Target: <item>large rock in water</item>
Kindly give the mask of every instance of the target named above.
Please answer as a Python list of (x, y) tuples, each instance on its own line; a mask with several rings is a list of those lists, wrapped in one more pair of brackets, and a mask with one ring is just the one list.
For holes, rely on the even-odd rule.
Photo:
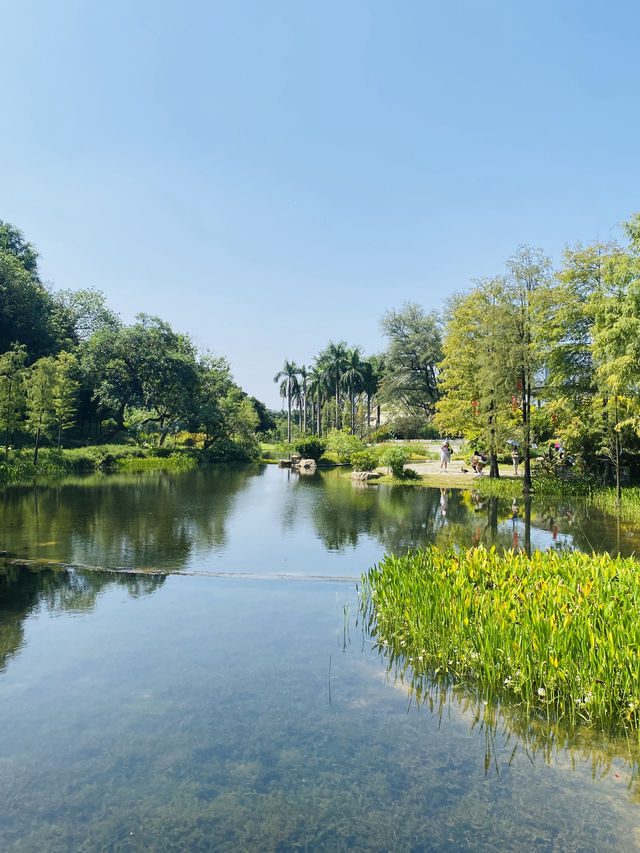
[(315, 473), (317, 466), (315, 459), (302, 459), (296, 464), (299, 469), (300, 473)]
[(382, 476), (381, 473), (374, 471), (353, 471), (351, 475), (352, 480), (362, 481), (366, 481), (376, 479)]

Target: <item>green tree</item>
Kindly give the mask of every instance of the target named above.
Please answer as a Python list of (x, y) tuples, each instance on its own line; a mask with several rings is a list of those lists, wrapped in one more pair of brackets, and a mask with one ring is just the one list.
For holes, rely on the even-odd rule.
[(206, 354), (200, 361), (198, 367), (200, 378), (198, 390), (198, 404), (193, 421), (195, 428), (205, 434), (203, 448), (207, 449), (218, 439), (227, 437), (229, 432), (226, 420), (227, 413), (223, 404), (234, 386), (229, 365), (226, 359)]
[(609, 254), (605, 259), (602, 286), (590, 301), (594, 307), (593, 345), (592, 349), (597, 379), (602, 397), (603, 420), (605, 424), (603, 445), (602, 449), (611, 460), (615, 470), (617, 501), (621, 501), (621, 442), (620, 438), (622, 429), (632, 424), (639, 433), (640, 419), (638, 415), (640, 371), (640, 252), (634, 251), (635, 245), (632, 239), (630, 251), (618, 250)]
[(38, 255), (32, 244), (25, 240), (23, 233), (9, 223), (0, 220), (0, 252), (4, 252), (12, 255), (17, 259), (23, 269), (37, 278), (37, 263)]
[(23, 383), (26, 360), (26, 346), (15, 343), (9, 350), (0, 356), (0, 422), (5, 436), (5, 457), (8, 458), (9, 448), (13, 433), (17, 426), (24, 409), (25, 404)]
[(348, 391), (350, 404), (351, 426), (351, 434), (355, 435), (355, 425), (356, 415), (355, 396), (362, 389), (364, 378), (364, 366), (360, 356), (360, 351), (357, 346), (353, 349), (348, 351), (345, 359), (344, 370), (341, 377), (341, 384)]
[(56, 369), (54, 357), (43, 357), (34, 363), (27, 373), (26, 381), (27, 427), (34, 436), (34, 449), (33, 464), (37, 466), (39, 446), (42, 436), (47, 434), (55, 424), (56, 418), (54, 400), (56, 380)]
[(71, 353), (63, 351), (55, 358), (55, 383), (53, 395), (53, 408), (56, 420), (57, 434), (57, 449), (60, 450), (62, 431), (75, 426), (75, 417), (77, 410), (77, 398), (79, 386), (78, 376), (79, 366), (77, 357)]
[(124, 418), (136, 408), (140, 413), (139, 422), (143, 428), (155, 428), (159, 433), (159, 443), (163, 444), (169, 431), (193, 417), (198, 397), (199, 374), (194, 346), (187, 336), (174, 332), (168, 323), (156, 317), (140, 314), (135, 325), (105, 329), (93, 336), (82, 350), (83, 369), (95, 388), (95, 397), (103, 408), (114, 412), (117, 430), (128, 428)]
[(259, 422), (256, 431), (260, 433), (266, 433), (270, 432), (276, 428), (276, 424), (273, 412), (268, 409), (265, 404), (254, 396), (250, 396), (248, 399), (250, 400), (259, 418)]
[(91, 288), (78, 290), (59, 290), (52, 295), (53, 303), (53, 322), (57, 329), (58, 340), (65, 342), (66, 346), (76, 346), (82, 342), (88, 340), (97, 333), (106, 329), (117, 330), (121, 328), (122, 324), (117, 314), (106, 305), (106, 298), (103, 292)]
[(347, 365), (347, 344), (343, 341), (336, 343), (332, 341), (320, 355), (318, 361), (321, 368), (325, 383), (333, 389), (335, 396), (335, 428), (340, 430), (341, 426), (340, 408), (341, 398), (340, 392), (342, 375)]
[(308, 392), (311, 396), (313, 400), (312, 407), (312, 424), (315, 424), (315, 428), (316, 434), (320, 437), (322, 433), (322, 404), (327, 392), (327, 386), (325, 373), (320, 363), (316, 362), (310, 371), (309, 378)]
[(543, 299), (550, 279), (550, 262), (539, 249), (523, 246), (507, 261), (508, 275), (506, 279), (504, 323), (503, 334), (500, 339), (500, 363), (504, 364), (515, 381), (515, 393), (519, 399), (523, 462), (523, 485), (525, 493), (531, 490), (530, 446), (531, 442), (531, 411), (534, 397), (538, 391), (536, 382), (543, 367), (543, 352), (540, 346), (541, 329), (544, 323)]
[(382, 317), (380, 324), (382, 332), (389, 340), (386, 356), (386, 371), (380, 390), (382, 401), (398, 406), (409, 414), (431, 415), (438, 395), (437, 380), (437, 366), (442, 358), (442, 329), (435, 313), (426, 314), (421, 307), (413, 303), (406, 303), (400, 311), (389, 311)]
[(490, 477), (499, 477), (498, 455), (504, 447), (507, 439), (513, 435), (512, 419), (514, 407), (509, 405), (514, 391), (510, 370), (506, 366), (500, 341), (505, 320), (504, 291), (504, 278), (482, 281), (469, 293), (453, 297), (449, 302), (447, 312), (448, 319), (443, 345), (444, 358), (440, 365), (439, 379), (441, 395), (436, 404), (435, 422), (442, 433), (463, 435), (468, 442), (482, 446), (490, 456)]
[(298, 369), (294, 362), (290, 362), (286, 358), (283, 367), (274, 378), (274, 382), (281, 382), (280, 389), (280, 395), (287, 400), (287, 442), (291, 444), (291, 408), (292, 400), (297, 393), (298, 389), (298, 381), (297, 377)]
[(223, 436), (240, 444), (250, 458), (257, 458), (259, 454), (259, 447), (255, 433), (259, 423), (259, 418), (251, 402), (237, 385), (233, 385), (220, 403), (225, 417), (224, 422), (227, 434)]

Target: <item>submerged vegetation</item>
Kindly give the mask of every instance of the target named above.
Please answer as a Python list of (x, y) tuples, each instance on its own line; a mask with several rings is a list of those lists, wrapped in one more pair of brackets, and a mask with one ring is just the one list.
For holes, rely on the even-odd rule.
[(634, 559), (573, 552), (498, 553), (484, 548), (442, 551), (432, 547), (401, 557), (388, 556), (363, 578), (363, 604), (372, 636), (395, 658), (404, 658), (417, 672), (430, 670), (444, 678), (479, 683), (492, 695), (509, 695), (551, 719), (587, 723), (608, 728), (623, 727), (636, 730), (640, 727), (640, 594), (639, 563)]

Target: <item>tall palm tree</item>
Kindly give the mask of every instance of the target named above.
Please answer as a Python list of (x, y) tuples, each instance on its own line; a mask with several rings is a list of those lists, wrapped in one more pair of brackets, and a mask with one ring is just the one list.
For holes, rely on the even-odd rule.
[(336, 429), (340, 429), (340, 394), (341, 378), (344, 371), (347, 360), (347, 347), (345, 342), (342, 341), (337, 344), (331, 341), (320, 357), (326, 381), (331, 384), (335, 392)]
[(278, 382), (282, 380), (280, 387), (280, 395), (287, 400), (288, 417), (287, 420), (287, 440), (290, 445), (291, 441), (291, 405), (292, 399), (298, 392), (298, 384), (297, 377), (298, 369), (294, 362), (289, 362), (286, 358), (283, 367), (274, 378), (274, 382)]
[[(309, 376), (309, 380), (308, 392), (314, 400), (313, 406), (315, 406), (316, 422), (316, 431), (319, 438), (321, 435), (321, 407), (324, 396), (327, 389), (323, 369), (319, 361), (312, 367)], [(312, 411), (312, 424), (314, 419)]]
[(362, 384), (362, 390), (367, 399), (367, 431), (370, 432), (371, 428), (371, 400), (378, 388), (378, 377), (374, 370), (374, 366), (370, 360), (366, 360), (362, 366), (363, 377)]
[(341, 379), (341, 383), (344, 388), (348, 390), (351, 407), (351, 433), (355, 435), (355, 394), (360, 392), (364, 378), (363, 367), (363, 363), (360, 357), (360, 351), (357, 346), (353, 350), (348, 351)]
[(306, 434), (307, 428), (307, 389), (309, 374), (305, 365), (302, 365), (298, 370), (298, 375), (301, 380), (301, 385), (300, 392), (302, 411), (302, 418), (301, 429), (304, 435)]
[(368, 418), (370, 427), (370, 405), (372, 396), (378, 395), (376, 399), (377, 404), (376, 421), (377, 428), (380, 427), (381, 412), (379, 392), (386, 372), (386, 362), (384, 354), (372, 355), (368, 360), (371, 365), (372, 371), (371, 390), (365, 389), (368, 400)]

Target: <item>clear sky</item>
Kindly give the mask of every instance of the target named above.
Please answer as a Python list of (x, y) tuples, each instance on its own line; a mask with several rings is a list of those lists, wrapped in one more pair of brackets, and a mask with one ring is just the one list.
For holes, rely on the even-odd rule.
[(640, 75), (637, 62), (640, 6), (637, 2), (576, 0), (420, 2), (416, 0), (270, 0), (181, 0), (1, 0), (0, 217), (20, 228), (39, 251), (41, 276), (55, 289), (97, 287), (127, 323), (139, 312), (158, 315), (192, 336), (199, 347), (229, 358), (235, 378), (247, 392), (280, 407), (274, 377), (285, 357), (307, 364), (331, 339), (361, 345), (367, 355), (384, 349), (378, 323), (383, 312), (410, 300), (439, 311), (447, 294), (469, 288), (472, 279), (501, 272), (505, 261), (523, 242), (542, 248), (557, 262), (566, 243), (616, 237), (618, 223), (640, 209)]

